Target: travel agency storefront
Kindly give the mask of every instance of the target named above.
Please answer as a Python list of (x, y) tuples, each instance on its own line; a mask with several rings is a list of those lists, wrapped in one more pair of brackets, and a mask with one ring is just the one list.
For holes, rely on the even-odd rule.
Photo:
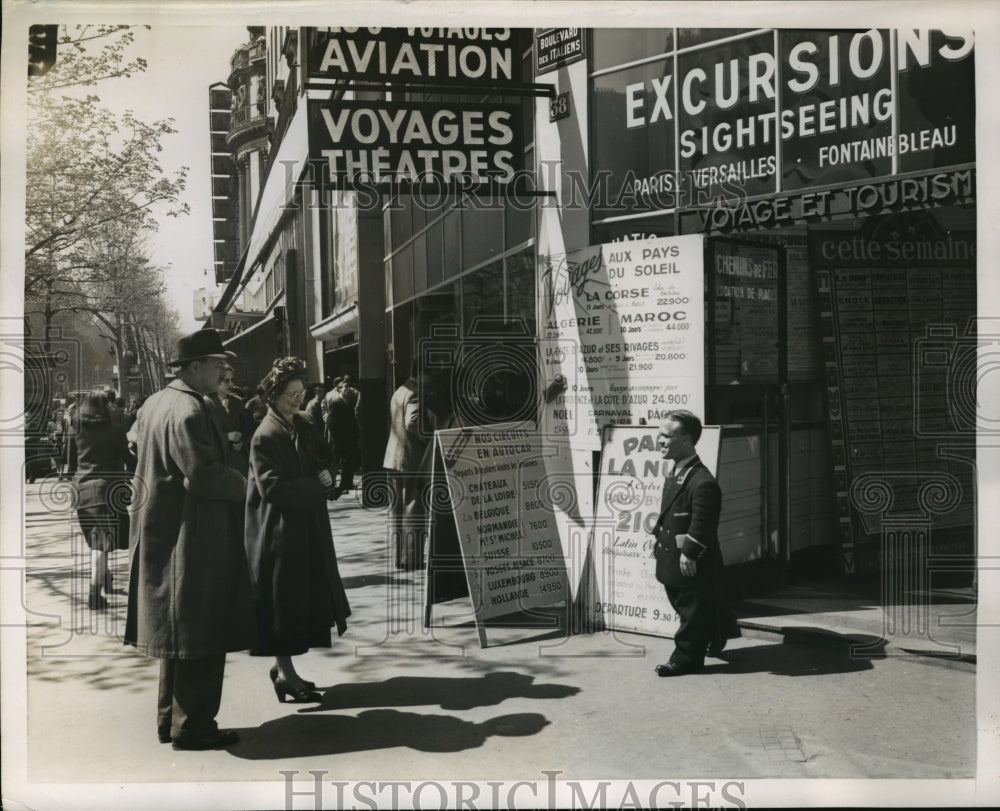
[[(535, 80), (553, 84), (553, 98), (537, 105), (533, 149), (538, 184), (553, 195), (537, 209), (539, 276), (549, 258), (596, 246), (621, 243), (618, 255), (628, 256), (627, 241), (704, 234), (704, 422), (725, 426), (719, 469), (726, 501), (720, 530), (728, 562), (768, 559), (826, 574), (870, 572), (908, 556), (971, 554), (974, 550), (976, 257), (974, 40), (971, 32), (899, 30), (551, 29), (535, 32)], [(668, 381), (672, 364), (665, 360), (656, 371)], [(584, 341), (583, 330), (560, 333)]]

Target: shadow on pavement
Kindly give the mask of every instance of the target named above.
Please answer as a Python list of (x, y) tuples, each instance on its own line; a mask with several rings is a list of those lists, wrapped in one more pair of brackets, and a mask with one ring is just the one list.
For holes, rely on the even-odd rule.
[(492, 672), (475, 678), (419, 677), (395, 677), (379, 682), (336, 685), (325, 691), (320, 706), (308, 708), (302, 713), (313, 713), (336, 709), (367, 707), (438, 705), (445, 710), (463, 710), (496, 705), (509, 698), (556, 699), (570, 697), (580, 692), (578, 687), (556, 684), (534, 684), (534, 676), (511, 672)]
[[(412, 579), (404, 579), (392, 577), (381, 574), (365, 574), (367, 575), (348, 576), (341, 578), (345, 589), (351, 589), (375, 585), (408, 585), (413, 583)], [(338, 563), (342, 562), (338, 559)]]
[[(767, 672), (775, 675), (792, 676), (815, 676), (866, 671), (873, 668), (872, 659), (885, 657), (880, 651), (885, 647), (885, 641), (877, 637), (865, 637), (861, 635), (844, 636), (821, 629), (796, 628), (794, 632), (787, 635), (783, 644), (768, 644), (725, 651), (718, 657), (724, 664), (708, 664), (704, 670), (704, 674), (733, 674)], [(810, 644), (795, 644), (795, 640), (811, 630), (824, 638), (822, 645)], [(867, 653), (863, 656), (851, 655), (851, 645), (865, 644)]]
[(237, 730), (241, 740), (227, 749), (231, 755), (250, 760), (283, 759), (406, 747), (425, 752), (456, 752), (479, 747), (491, 736), (525, 736), (537, 734), (550, 723), (542, 714), (524, 713), (499, 716), (480, 723), (469, 722), (450, 715), (427, 715), (382, 709), (362, 712), (356, 717), (341, 715), (291, 715), (267, 722), (256, 728)]

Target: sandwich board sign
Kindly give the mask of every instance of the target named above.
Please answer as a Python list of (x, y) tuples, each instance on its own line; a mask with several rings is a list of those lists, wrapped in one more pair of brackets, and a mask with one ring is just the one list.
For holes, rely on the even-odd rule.
[(442, 494), (441, 481), (445, 481), (447, 499), (436, 498), (430, 524), (430, 553), (427, 559), (425, 627), (430, 626), (433, 604), (468, 595), (472, 602), (481, 645), (486, 646), (485, 628), (489, 621), (567, 602), (570, 593), (565, 563), (546, 482), (542, 443), (532, 421), (440, 430), (435, 433), (432, 493)]

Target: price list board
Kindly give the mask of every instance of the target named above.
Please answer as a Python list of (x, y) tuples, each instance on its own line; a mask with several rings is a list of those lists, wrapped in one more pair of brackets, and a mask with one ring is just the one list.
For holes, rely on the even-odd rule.
[(704, 238), (700, 234), (595, 245), (565, 254), (542, 257), (540, 272), (540, 363), (546, 382), (561, 376), (567, 380), (567, 389), (542, 410), (542, 433), (547, 436), (565, 436), (580, 449), (600, 450), (602, 427), (611, 424), (657, 423), (671, 409), (686, 408), (702, 415), (704, 408), (704, 309), (703, 298)]
[[(566, 569), (545, 476), (542, 448), (534, 423), (524, 422), (437, 431), (435, 473), (443, 469), (458, 537), (460, 553), (477, 622), (568, 600), (570, 594)], [(428, 583), (433, 582), (434, 561), (443, 557), (429, 559)]]
[[(853, 232), (821, 232), (813, 236), (811, 245), (821, 319), (826, 395), (838, 505), (843, 565), (847, 571), (864, 571), (877, 565), (872, 544), (880, 538), (883, 520), (923, 522), (935, 530), (973, 525), (973, 481), (971, 464), (941, 455), (939, 445), (949, 431), (927, 432), (928, 424), (946, 429), (953, 406), (946, 376), (922, 368), (920, 345), (936, 335), (959, 336), (976, 312), (975, 238), (971, 233), (937, 238), (924, 235), (869, 237)], [(932, 496), (929, 487), (947, 496)]]

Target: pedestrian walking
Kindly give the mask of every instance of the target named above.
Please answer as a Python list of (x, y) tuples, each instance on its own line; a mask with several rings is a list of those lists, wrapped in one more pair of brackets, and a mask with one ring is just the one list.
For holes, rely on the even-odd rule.
[(253, 643), (252, 599), (243, 539), (232, 527), (230, 505), (245, 500), (246, 478), (227, 464), (229, 445), (202, 398), (217, 391), (225, 362), (221, 339), (215, 330), (204, 329), (178, 339), (172, 366), (178, 367), (177, 377), (143, 404), (134, 427), (138, 457), (135, 481), (137, 502), (132, 517), (130, 588), (124, 642), (161, 661), (157, 714), (157, 731), (160, 742), (173, 742), (174, 749), (217, 749), (237, 741), (236, 732), (220, 730), (215, 719), (221, 700), (226, 652), (250, 649)]
[(390, 434), (382, 465), (388, 472), (388, 482), (392, 492), (392, 515), (389, 544), (394, 553), (396, 567), (402, 569), (419, 568), (422, 564), (426, 530), (424, 526), (424, 491), (428, 482), (427, 474), (422, 465), (428, 439), (423, 430), (426, 419), (422, 412), (420, 389), (421, 370), (418, 357), (411, 364), (410, 375), (394, 392), (390, 402)]
[(305, 364), (299, 358), (290, 357), (277, 360), (262, 384), (269, 410), (252, 438), (250, 450), (250, 479), (246, 504), (246, 547), (254, 587), (259, 643), (252, 654), (276, 657), (270, 676), (278, 701), (309, 702), (321, 700), (313, 682), (301, 679), (291, 659), (315, 647), (331, 647), (331, 627), (336, 626), (338, 635), (343, 635), (350, 609), (338, 568), (326, 502), (334, 480), (328, 468), (330, 455), (318, 426), (299, 408), (305, 393)]
[(359, 416), (360, 398), (360, 392), (353, 384), (353, 378), (349, 375), (344, 375), (341, 381), (340, 386), (341, 393), (344, 399), (355, 413)]
[(723, 563), (718, 540), (718, 525), (721, 508), (721, 490), (715, 478), (696, 455), (695, 446), (702, 433), (701, 420), (688, 410), (673, 410), (666, 415), (660, 427), (657, 441), (663, 458), (675, 462), (665, 481), (661, 504), (661, 513), (652, 533), (655, 537), (656, 577), (665, 587), (668, 598), (680, 621), (674, 640), (675, 648), (668, 662), (656, 666), (657, 675), (664, 677), (682, 675), (702, 670), (706, 654), (717, 655), (725, 646), (727, 639), (739, 636), (735, 618), (724, 608), (721, 597)]
[(324, 418), (323, 403), (325, 395), (325, 388), (322, 383), (313, 383), (308, 386), (302, 410), (308, 413), (314, 425), (322, 430), (324, 426)]
[(335, 500), (354, 487), (354, 477), (358, 463), (358, 450), (360, 434), (360, 427), (354, 410), (345, 399), (339, 387), (335, 386), (324, 398), (323, 409), (327, 435), (332, 449), (335, 466), (340, 472), (339, 484), (330, 496)]
[(110, 551), (128, 548), (129, 523), (127, 509), (130, 502), (130, 490), (127, 471), (130, 466), (124, 427), (112, 421), (109, 401), (100, 393), (91, 393), (84, 396), (75, 416), (76, 429), (72, 435), (68, 471), (77, 494), (77, 516), (82, 533), (90, 551), (90, 573), (88, 607), (93, 611), (107, 608), (107, 596), (112, 590), (112, 576), (107, 564)]

